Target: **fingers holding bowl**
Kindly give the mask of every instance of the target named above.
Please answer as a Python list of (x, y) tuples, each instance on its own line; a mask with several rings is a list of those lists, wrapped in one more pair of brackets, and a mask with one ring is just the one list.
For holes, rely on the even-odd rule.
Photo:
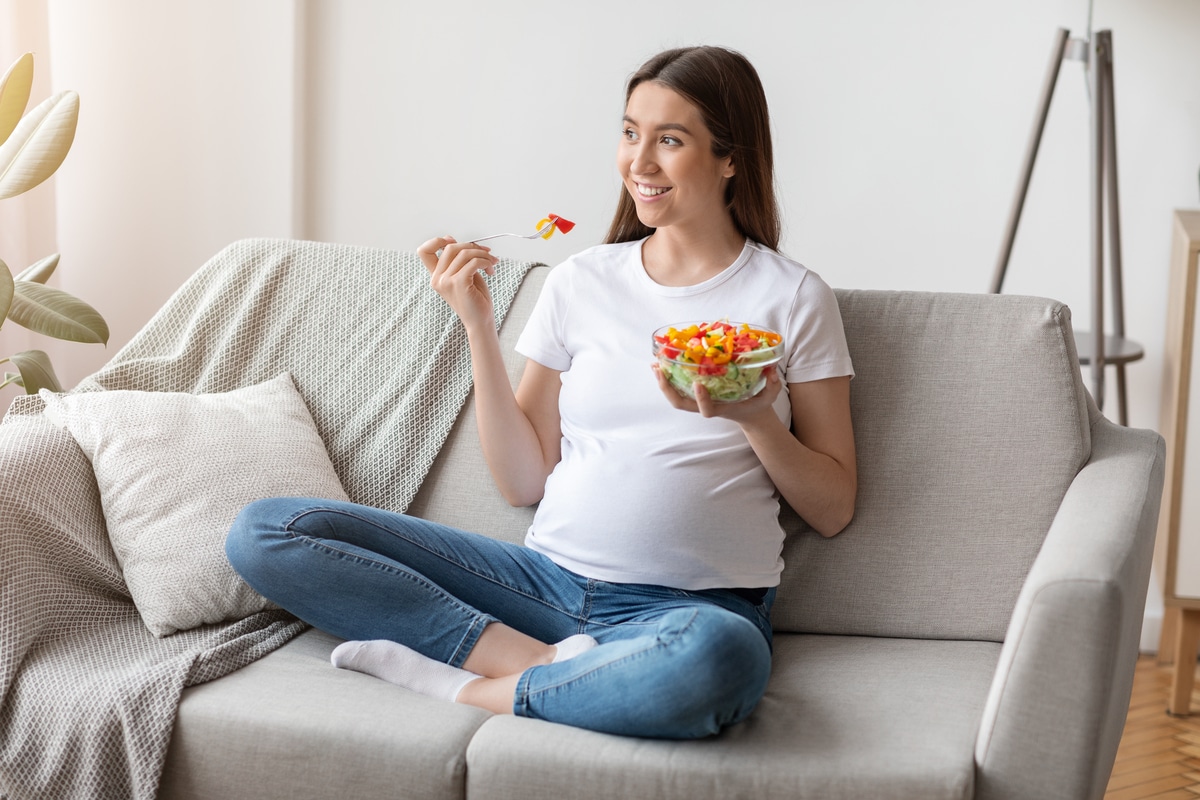
[(697, 411), (705, 418), (720, 417), (734, 420), (747, 419), (752, 416), (772, 407), (782, 388), (781, 380), (776, 365), (768, 365), (762, 368), (761, 379), (761, 387), (737, 400), (729, 401), (718, 401), (712, 397), (706, 386), (697, 381), (692, 387)]
[(655, 375), (661, 391), (671, 405), (677, 409), (682, 410), (696, 412), (699, 408), (695, 400), (680, 392), (670, 380), (659, 364), (655, 363), (651, 367)]

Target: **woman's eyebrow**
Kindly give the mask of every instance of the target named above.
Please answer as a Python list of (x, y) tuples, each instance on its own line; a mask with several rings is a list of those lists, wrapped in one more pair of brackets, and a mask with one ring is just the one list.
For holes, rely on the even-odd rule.
[[(655, 131), (662, 131), (669, 130), (678, 131), (690, 135), (691, 131), (685, 126), (679, 123), (664, 123), (655, 127)], [(635, 125), (639, 124), (633, 119), (627, 115), (623, 117), (623, 121)]]

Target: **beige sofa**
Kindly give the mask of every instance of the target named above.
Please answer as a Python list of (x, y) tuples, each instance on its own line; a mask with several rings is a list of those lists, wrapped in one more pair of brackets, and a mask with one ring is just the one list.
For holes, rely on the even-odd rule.
[[(620, 799), (981, 798), (1099, 798), (1103, 795), (1125, 718), (1146, 594), (1163, 473), (1163, 444), (1156, 432), (1119, 428), (1097, 412), (1080, 380), (1068, 309), (1050, 300), (1008, 296), (839, 290), (838, 297), (857, 375), (851, 387), (861, 486), (854, 521), (839, 537), (823, 539), (786, 511), (786, 567), (773, 618), (776, 635), (773, 675), (765, 698), (751, 719), (709, 740), (685, 742), (623, 738), (431, 700), (358, 673), (332, 669), (327, 657), (338, 640), (312, 628), (219, 679), (194, 683), (181, 695), (157, 791), (160, 798), (321, 798)], [(469, 401), (408, 508), (411, 513), (519, 542), (532, 511), (508, 507), (493, 488), (479, 451)], [(321, 420), (322, 392), (359, 392), (353, 381), (319, 383), (279, 346), (241, 342), (253, 352), (252, 369), (224, 382), (243, 383), (291, 368), (333, 451), (349, 446)], [(330, 248), (327, 263), (306, 267), (369, 300), (379, 273), (357, 267), (363, 248)], [(535, 266), (522, 283), (500, 332), (510, 351), (548, 269)], [(336, 363), (354, 334), (303, 343)], [(197, 386), (212, 376), (210, 353), (183, 370)], [(272, 255), (242, 268), (283, 273), (288, 250)], [(151, 327), (197, 318), (193, 312), (156, 318)], [(179, 353), (162, 353), (177, 368)]]

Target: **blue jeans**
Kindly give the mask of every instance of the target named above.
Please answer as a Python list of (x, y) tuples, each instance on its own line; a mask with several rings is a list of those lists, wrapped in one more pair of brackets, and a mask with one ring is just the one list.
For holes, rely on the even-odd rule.
[(765, 690), (771, 665), (770, 588), (762, 598), (726, 589), (689, 591), (650, 585), (610, 583), (576, 575), (533, 550), (421, 519), (349, 503), (298, 498), (276, 498), (251, 503), (235, 519), (225, 546), (233, 567), (256, 591), (311, 625), (347, 640), (395, 640), (429, 657), (460, 668), (488, 623), (499, 621), (547, 644), (581, 632), (593, 636), (600, 645), (566, 662), (529, 668), (521, 675), (514, 699), (513, 713), (610, 733), (665, 738), (695, 738), (710, 735), (749, 716)]

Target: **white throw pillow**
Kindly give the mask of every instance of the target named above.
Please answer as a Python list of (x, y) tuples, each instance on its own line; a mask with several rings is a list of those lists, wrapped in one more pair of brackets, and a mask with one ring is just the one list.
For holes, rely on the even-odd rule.
[(46, 416), (68, 431), (91, 460), (98, 484), (110, 539), (133, 600), (147, 627), (159, 637), (205, 624), (238, 619), (274, 606), (244, 583), (232, 568), (224, 552), (224, 539), (235, 516), (249, 501), (274, 496), (300, 496), (348, 500), (308, 410), (287, 372), (269, 381), (218, 395), (116, 390), (57, 395), (42, 389)]

